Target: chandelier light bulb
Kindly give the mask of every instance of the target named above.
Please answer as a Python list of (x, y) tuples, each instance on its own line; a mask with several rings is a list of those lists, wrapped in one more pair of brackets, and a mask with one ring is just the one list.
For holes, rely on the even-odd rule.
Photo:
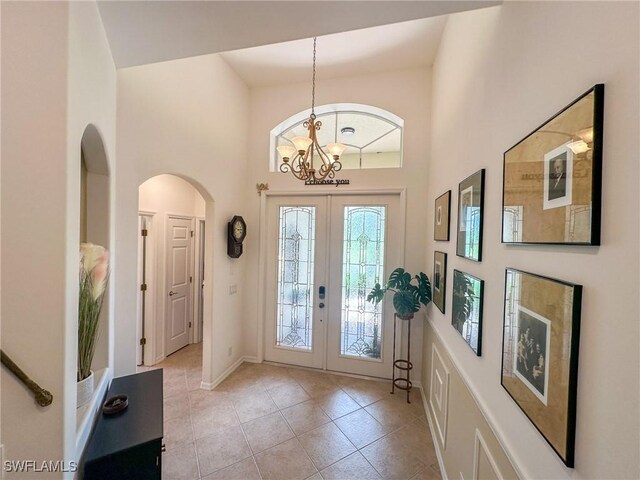
[(282, 145), (277, 147), (277, 150), (281, 156), (283, 160), (289, 159), (293, 157), (294, 156), (296, 152), (296, 148), (292, 146), (286, 145)]
[(327, 144), (327, 148), (335, 160), (336, 160), (341, 156), (344, 151), (346, 147), (345, 145), (338, 143), (329, 143), (331, 144)]

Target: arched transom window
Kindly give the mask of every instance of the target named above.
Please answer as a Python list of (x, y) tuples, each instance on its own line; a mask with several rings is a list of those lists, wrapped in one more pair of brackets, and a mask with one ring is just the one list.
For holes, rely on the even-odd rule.
[[(403, 119), (392, 113), (373, 106), (358, 104), (332, 104), (315, 107), (317, 119), (323, 123), (317, 135), (318, 141), (323, 150), (327, 144), (336, 142), (344, 144), (346, 148), (340, 159), (344, 169), (400, 168), (402, 164)], [(272, 129), (270, 147), (270, 171), (277, 173), (280, 161), (276, 148), (281, 145), (293, 145), (291, 139), (296, 136), (309, 136), (302, 123), (309, 117), (310, 110), (306, 110), (291, 117)]]

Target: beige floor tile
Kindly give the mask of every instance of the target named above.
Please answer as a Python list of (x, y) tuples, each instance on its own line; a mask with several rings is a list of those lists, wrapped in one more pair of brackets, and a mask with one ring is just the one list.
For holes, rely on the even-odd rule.
[(263, 480), (301, 480), (306, 479), (316, 473), (317, 471), (313, 464), (296, 438), (290, 440), (263, 452), (255, 456), (255, 460)]
[(391, 389), (390, 382), (380, 382), (355, 379), (353, 381), (347, 384), (343, 384), (342, 389), (361, 406), (364, 407), (387, 397)]
[(191, 414), (191, 419), (195, 438), (198, 439), (218, 432), (222, 430), (240, 425), (238, 418), (232, 405), (224, 403), (213, 409), (208, 409)]
[(201, 388), (202, 378), (202, 368), (200, 367), (195, 369), (189, 370), (186, 373), (187, 387), (189, 391), (196, 390)]
[(221, 391), (227, 392), (232, 395), (239, 396), (265, 392), (265, 388), (256, 377), (228, 377), (214, 389), (214, 391), (223, 392)]
[(266, 391), (262, 391), (260, 392), (254, 392), (247, 394), (232, 394), (232, 400), (241, 424), (249, 421), (278, 411), (278, 408)]
[(304, 434), (298, 438), (301, 444), (313, 462), (316, 467), (320, 470), (343, 458), (356, 451), (356, 449), (342, 432), (338, 428), (335, 424), (329, 423)]
[(356, 452), (341, 460), (321, 471), (322, 478), (325, 480), (382, 480), (380, 476), (377, 472), (359, 452)]
[(305, 380), (298, 381), (300, 384), (311, 398), (318, 398), (327, 395), (340, 389), (340, 386), (332, 379), (330, 375), (325, 375), (324, 378)]
[(269, 394), (278, 407), (278, 408), (283, 409), (306, 401), (310, 399), (310, 397), (301, 386), (296, 384), (297, 385), (282, 385), (269, 389)]
[(383, 425), (391, 429), (396, 429), (413, 422), (417, 421), (417, 418), (413, 415), (411, 407), (405, 402), (401, 402), (390, 399), (384, 399), (365, 407), (365, 410)]
[(428, 466), (419, 460), (412, 449), (407, 448), (402, 439), (391, 434), (363, 448), (360, 452), (377, 471), (383, 478), (402, 479), (408, 479), (425, 469)]
[(196, 447), (201, 475), (204, 476), (231, 465), (251, 456), (251, 451), (246, 441), (243, 432), (239, 426), (223, 430), (215, 434), (196, 440)]
[[(180, 372), (166, 369), (163, 369), (163, 395), (168, 397), (178, 395), (185, 395), (188, 391), (186, 381), (186, 374), (182, 368)], [(175, 373), (167, 373), (172, 371)]]
[(196, 480), (200, 478), (194, 443), (190, 443), (173, 450), (165, 452), (162, 459), (162, 478), (166, 480)]
[(334, 422), (353, 444), (359, 449), (367, 445), (389, 433), (390, 429), (386, 428), (368, 413), (365, 410), (361, 409), (335, 420)]
[(249, 444), (254, 454), (259, 453), (294, 437), (294, 434), (280, 412), (278, 412), (247, 422), (242, 425), (245, 434)]
[(323, 480), (323, 478), (320, 473), (317, 473), (307, 478), (306, 480)]
[(296, 435), (300, 435), (326, 423), (331, 421), (329, 417), (325, 414), (321, 408), (317, 406), (314, 402), (310, 400), (280, 411), (293, 431)]
[(163, 419), (166, 421), (181, 417), (189, 414), (189, 401), (187, 396), (183, 394), (177, 394), (179, 395), (169, 396), (165, 395), (163, 399)]
[(254, 460), (253, 457), (249, 457), (235, 464), (220, 470), (203, 478), (203, 480), (261, 480), (261, 478)]
[(164, 422), (164, 433), (163, 442), (165, 443), (167, 451), (175, 449), (180, 447), (187, 443), (192, 443), (194, 439), (190, 416), (185, 415), (183, 416), (171, 419)]
[(390, 435), (392, 439), (397, 437), (420, 461), (428, 465), (437, 464), (437, 458), (429, 429), (420, 422), (417, 421), (404, 427)]
[(419, 473), (415, 476), (410, 479), (412, 480), (441, 480), (442, 478), (439, 467), (438, 467), (437, 463), (428, 467)]
[(218, 408), (222, 405), (232, 405), (230, 396), (226, 392), (212, 391), (200, 389), (188, 392), (188, 399), (191, 413), (196, 413), (210, 410), (214, 410)]
[(351, 398), (348, 394), (341, 390), (337, 390), (326, 395), (314, 399), (314, 402), (321, 407), (326, 414), (333, 420), (359, 409), (360, 405)]

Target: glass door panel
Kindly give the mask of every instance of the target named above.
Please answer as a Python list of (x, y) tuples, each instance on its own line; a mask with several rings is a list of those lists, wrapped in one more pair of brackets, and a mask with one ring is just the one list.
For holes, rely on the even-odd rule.
[(383, 195), (331, 196), (331, 233), (328, 277), (329, 287), (328, 304), (329, 312), (327, 326), (327, 369), (337, 371), (386, 378), (390, 378), (392, 373), (393, 327), (393, 308), (391, 302), (384, 300), (377, 307), (365, 300), (376, 282), (382, 283), (393, 269), (401, 265), (403, 260), (403, 237), (401, 229), (404, 225), (401, 213), (399, 195)]
[(276, 337), (276, 346), (281, 346), (306, 350), (312, 350), (313, 321), (313, 314), (315, 223), (316, 207), (298, 206), (286, 207), (280, 206), (279, 213), (278, 263), (277, 290)]
[(382, 319), (382, 304), (374, 305), (366, 300), (368, 294), (377, 283), (382, 281), (384, 264), (385, 228), (386, 206), (344, 206), (344, 213), (341, 312), (340, 337), (340, 355), (347, 356), (380, 359), (381, 355)]
[(317, 298), (318, 286), (325, 283), (326, 233), (326, 197), (277, 197), (268, 197), (266, 225), (267, 233), (265, 337), (265, 360), (322, 369), (324, 362), (324, 326), (321, 309)]

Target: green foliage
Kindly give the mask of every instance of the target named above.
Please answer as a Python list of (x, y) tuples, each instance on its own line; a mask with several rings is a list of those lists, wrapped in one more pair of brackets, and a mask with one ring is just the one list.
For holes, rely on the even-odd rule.
[[(396, 311), (397, 315), (403, 318), (410, 318), (420, 309), (422, 305), (426, 306), (431, 302), (432, 296), (431, 285), (428, 276), (422, 272), (418, 275), (412, 278), (411, 274), (402, 268), (396, 268), (390, 275), (385, 286), (381, 286), (378, 282), (367, 297), (367, 301), (377, 304), (381, 302), (386, 292), (390, 291), (394, 293), (393, 298), (393, 304)], [(415, 284), (411, 282), (415, 280)]]
[(472, 284), (468, 277), (461, 272), (455, 271), (454, 275), (453, 306), (452, 310), (453, 314), (453, 319), (456, 329), (462, 332), (462, 327), (464, 323), (470, 316), (473, 310), (474, 296), (474, 289)]

